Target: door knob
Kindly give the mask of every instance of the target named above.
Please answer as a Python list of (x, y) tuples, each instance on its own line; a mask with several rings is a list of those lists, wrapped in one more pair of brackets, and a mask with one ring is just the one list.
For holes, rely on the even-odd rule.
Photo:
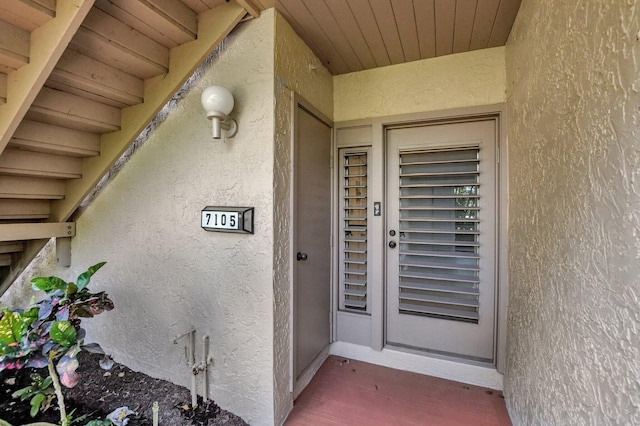
[(297, 260), (300, 261), (306, 261), (308, 257), (309, 256), (305, 253), (299, 252), (297, 254)]
[(394, 248), (395, 248), (397, 244), (396, 243), (396, 242), (392, 240), (392, 242), (391, 240), (388, 244), (389, 247), (393, 249)]

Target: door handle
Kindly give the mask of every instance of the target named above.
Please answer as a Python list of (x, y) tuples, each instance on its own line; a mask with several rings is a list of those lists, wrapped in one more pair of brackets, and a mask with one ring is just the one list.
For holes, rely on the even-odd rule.
[(308, 257), (309, 256), (305, 253), (299, 252), (297, 254), (297, 260), (300, 261), (306, 261)]
[(392, 240), (392, 242), (391, 240), (388, 244), (389, 247), (393, 249), (394, 248), (395, 248), (397, 244), (396, 243), (396, 242)]

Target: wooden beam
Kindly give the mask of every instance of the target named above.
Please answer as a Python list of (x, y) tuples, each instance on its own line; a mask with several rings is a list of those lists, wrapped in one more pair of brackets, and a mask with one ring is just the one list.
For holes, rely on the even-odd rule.
[(46, 239), (54, 237), (72, 237), (76, 235), (76, 226), (75, 222), (64, 222), (62, 223), (32, 223), (10, 224), (0, 224), (0, 242), (33, 240), (42, 239)]
[(12, 256), (9, 254), (0, 254), (0, 267), (3, 267), (10, 266), (12, 262)]
[(120, 129), (120, 108), (111, 106), (76, 95), (44, 87), (34, 100), (30, 109), (26, 115), (27, 118), (37, 121), (93, 133), (105, 133)]
[[(64, 198), (65, 192), (65, 184), (63, 180), (49, 179), (44, 179), (20, 176), (0, 176), (0, 199), (38, 199), (47, 200)], [(2, 200), (0, 203), (3, 203), (7, 200)]]
[(78, 94), (85, 96), (89, 94), (95, 94), (101, 99), (112, 100), (128, 106), (142, 102), (144, 86), (143, 80), (138, 78), (77, 52), (67, 50), (62, 56), (49, 78), (49, 82), (54, 81), (78, 89)]
[(37, 2), (29, 0), (2, 0), (0, 3), (0, 15), (4, 20), (29, 32), (30, 32), (54, 18), (55, 14), (55, 0), (53, 3), (53, 9), (42, 5)]
[(86, 158), (83, 163), (82, 178), (67, 182), (67, 192), (65, 200), (52, 201), (52, 220), (63, 222), (71, 216), (77, 207), (98, 182), (166, 103), (217, 45), (223, 40), (246, 14), (245, 9), (234, 3), (229, 3), (203, 13), (199, 17), (198, 40), (170, 49), (170, 65), (168, 74), (145, 80), (145, 90), (144, 103), (123, 109), (122, 113), (121, 130), (101, 135), (101, 157)]
[(254, 18), (256, 18), (256, 19), (260, 17), (261, 10), (259, 6), (255, 5), (252, 0), (236, 0), (239, 4), (241, 6)]
[(32, 151), (50, 153), (54, 154), (81, 157), (95, 156), (99, 155), (99, 149), (100, 139), (98, 134), (86, 132), (29, 120), (23, 120), (18, 127), (9, 143), (9, 146)]
[(0, 154), (3, 152), (18, 125), (23, 118), (52, 70), (93, 4), (94, 0), (57, 1), (56, 17), (44, 25), (36, 29), (31, 33), (30, 54), (30, 63), (11, 73), (7, 83), (7, 103), (0, 105)]
[(23, 220), (46, 219), (49, 217), (50, 211), (50, 205), (48, 200), (16, 200), (10, 199), (8, 200), (3, 200), (0, 204), (0, 220)]
[(9, 68), (17, 69), (29, 63), (30, 36), (29, 32), (4, 21), (0, 20), (0, 63)]
[(81, 177), (82, 165), (82, 159), (74, 157), (62, 156), (43, 153), (38, 153), (15, 149), (7, 149), (0, 158), (0, 174), (4, 174), (16, 176), (27, 176), (60, 179), (76, 179)]
[(24, 248), (24, 244), (21, 242), (2, 242), (4, 243), (0, 243), (0, 253), (16, 253), (22, 251)]

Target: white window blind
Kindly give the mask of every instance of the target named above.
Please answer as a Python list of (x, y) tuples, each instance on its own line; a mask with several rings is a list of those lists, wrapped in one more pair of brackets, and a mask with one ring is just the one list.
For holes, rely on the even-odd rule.
[(340, 228), (341, 243), (340, 258), (340, 309), (357, 312), (367, 312), (367, 230), (368, 180), (367, 152), (346, 150), (340, 150), (341, 169), (340, 174), (341, 209)]
[(479, 147), (466, 147), (462, 148), (408, 152), (400, 153), (400, 232), (399, 313), (421, 315), (478, 323), (479, 303), (479, 251), (480, 213), (478, 205), (479, 195)]

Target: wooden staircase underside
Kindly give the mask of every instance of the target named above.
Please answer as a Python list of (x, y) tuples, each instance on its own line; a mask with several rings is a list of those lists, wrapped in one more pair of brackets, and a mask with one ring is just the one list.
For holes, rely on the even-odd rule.
[(0, 295), (4, 291), (51, 237), (75, 236), (75, 225), (69, 221), (81, 202), (203, 60), (242, 20), (259, 16), (269, 0), (42, 0), (1, 0), (0, 5)]

